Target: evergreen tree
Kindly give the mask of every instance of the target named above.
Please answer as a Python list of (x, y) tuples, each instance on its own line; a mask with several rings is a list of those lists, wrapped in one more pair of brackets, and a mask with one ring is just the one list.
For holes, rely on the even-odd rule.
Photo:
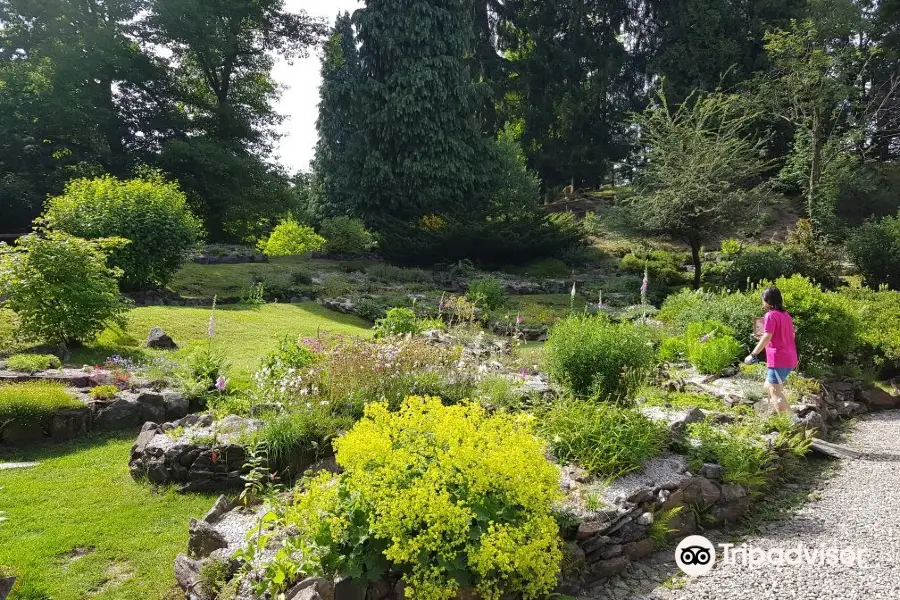
[(424, 217), (436, 216), (435, 222), (477, 218), (487, 210), (491, 165), (489, 141), (482, 133), (477, 113), (478, 91), (466, 60), (472, 55), (474, 44), (471, 4), (464, 0), (369, 0), (365, 8), (356, 12), (362, 80), (358, 102), (364, 110), (360, 125), (365, 152), (365, 158), (356, 192), (356, 212), (374, 229), (383, 231), (388, 224), (415, 226)]
[(315, 176), (312, 186), (315, 198), (310, 201), (310, 208), (318, 218), (351, 213), (354, 207), (354, 197), (364, 154), (360, 142), (359, 108), (354, 102), (360, 83), (360, 64), (352, 22), (348, 12), (337, 18), (332, 35), (325, 45), (322, 60), (319, 114), (317, 125), (319, 140), (316, 149), (314, 165)]

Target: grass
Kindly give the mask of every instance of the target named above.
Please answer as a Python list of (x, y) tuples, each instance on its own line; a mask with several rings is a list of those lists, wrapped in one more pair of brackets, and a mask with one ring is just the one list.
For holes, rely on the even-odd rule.
[[(279, 341), (283, 336), (298, 336), (313, 337), (323, 332), (363, 337), (372, 336), (368, 323), (358, 317), (336, 313), (311, 302), (299, 304), (267, 304), (257, 307), (248, 307), (237, 305), (220, 306), (215, 312), (216, 332), (214, 342), (224, 350), (228, 360), (235, 369), (244, 373), (252, 372), (268, 352), (278, 347)], [(76, 364), (100, 364), (109, 356), (116, 354), (138, 360), (166, 354), (162, 351), (153, 351), (142, 348), (143, 341), (151, 327), (160, 326), (182, 347), (206, 341), (210, 312), (209, 308), (158, 306), (137, 308), (128, 313), (129, 322), (125, 330), (107, 329), (95, 341), (84, 348), (74, 350), (70, 362)], [(10, 321), (13, 315), (8, 311), (0, 310), (0, 332), (11, 328)], [(0, 351), (15, 351), (14, 347), (0, 347)]]
[(57, 412), (68, 409), (77, 408), (84, 406), (81, 402), (67, 393), (63, 385), (45, 382), (26, 382), (0, 385), (0, 429), (9, 421), (20, 425), (41, 424)]
[(172, 491), (155, 492), (147, 485), (135, 483), (130, 477), (127, 464), (133, 435), (125, 437), (96, 438), (75, 443), (26, 452), (6, 458), (41, 462), (34, 468), (0, 471), (0, 502), (4, 507), (8, 520), (0, 524), (0, 567), (7, 567), (16, 572), (24, 587), (13, 594), (11, 600), (39, 599), (68, 600), (162, 600), (174, 587), (173, 562), (177, 553), (186, 551), (189, 518), (202, 516), (212, 504), (214, 497), (207, 495), (179, 495)]
[(638, 468), (645, 462), (661, 453), (667, 441), (667, 430), (663, 424), (649, 420), (637, 411), (607, 403), (594, 403), (582, 401), (564, 401), (557, 404), (539, 419), (538, 431), (548, 442), (556, 458), (567, 463), (574, 463), (594, 474), (612, 479)]
[(7, 369), (18, 372), (33, 373), (53, 368), (57, 369), (61, 367), (61, 363), (58, 357), (53, 355), (41, 354), (17, 354), (7, 358)]

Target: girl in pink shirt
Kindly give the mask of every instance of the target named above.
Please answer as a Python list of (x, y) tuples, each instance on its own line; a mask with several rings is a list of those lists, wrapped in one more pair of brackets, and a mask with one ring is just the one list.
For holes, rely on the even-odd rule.
[(776, 411), (785, 413), (790, 409), (784, 394), (784, 384), (788, 377), (798, 364), (798, 358), (795, 341), (795, 330), (792, 318), (784, 308), (782, 294), (776, 287), (769, 287), (762, 294), (763, 305), (767, 312), (764, 319), (764, 334), (753, 351), (745, 360), (748, 364), (756, 362), (756, 356), (765, 350), (768, 369), (765, 388)]

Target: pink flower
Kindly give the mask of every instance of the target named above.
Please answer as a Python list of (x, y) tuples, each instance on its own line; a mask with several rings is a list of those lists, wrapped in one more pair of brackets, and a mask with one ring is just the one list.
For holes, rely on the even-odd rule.
[(209, 319), (208, 330), (208, 337), (212, 338), (213, 337), (215, 336), (215, 324), (214, 317), (211, 315)]
[(528, 379), (528, 373), (526, 368), (524, 367), (523, 366), (520, 372), (520, 377), (523, 381)]
[(521, 325), (524, 324), (525, 320), (523, 316), (521, 314), (517, 314), (516, 319), (516, 321), (517, 325)]
[(223, 376), (220, 376), (217, 380), (215, 384), (216, 389), (220, 392), (224, 392), (226, 388), (227, 383), (227, 379)]

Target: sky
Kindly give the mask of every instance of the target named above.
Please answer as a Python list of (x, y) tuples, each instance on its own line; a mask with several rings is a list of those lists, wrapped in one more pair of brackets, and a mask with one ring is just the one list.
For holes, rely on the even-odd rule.
[[(284, 137), (280, 141), (277, 153), (279, 162), (291, 172), (308, 169), (317, 139), (315, 125), (318, 114), (318, 109), (320, 78), (320, 56), (318, 51), (303, 59), (295, 59), (291, 65), (281, 59), (276, 65), (273, 71), (274, 78), (285, 87), (282, 96), (276, 106), (279, 113), (287, 117), (279, 129)], [(295, 12), (303, 10), (313, 16), (327, 18), (330, 24), (341, 11), (353, 11), (362, 5), (356, 0), (286, 0), (285, 4), (288, 11)]]

